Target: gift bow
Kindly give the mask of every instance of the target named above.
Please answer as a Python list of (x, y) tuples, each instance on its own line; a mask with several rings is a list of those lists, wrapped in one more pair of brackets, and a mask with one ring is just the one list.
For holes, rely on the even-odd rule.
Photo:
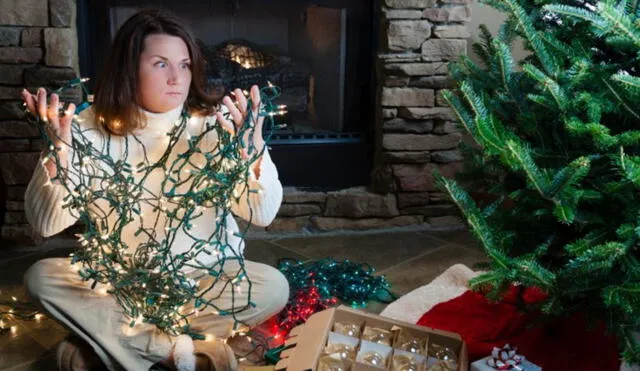
[(520, 371), (524, 369), (518, 366), (524, 359), (524, 356), (517, 354), (517, 348), (512, 348), (509, 344), (505, 344), (502, 348), (494, 347), (491, 354), (491, 358), (487, 359), (487, 364), (492, 367), (498, 370), (516, 370)]

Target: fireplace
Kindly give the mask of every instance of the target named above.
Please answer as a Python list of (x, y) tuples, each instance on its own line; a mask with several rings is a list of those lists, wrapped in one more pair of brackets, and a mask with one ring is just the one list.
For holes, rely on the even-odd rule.
[(375, 96), (374, 67), (378, 37), (376, 7), (368, 0), (323, 0), (311, 2), (296, 0), (237, 0), (185, 1), (106, 0), (100, 1), (78, 0), (79, 54), (81, 72), (84, 77), (95, 77), (106, 54), (107, 46), (119, 26), (138, 9), (145, 6), (162, 6), (186, 20), (193, 30), (208, 61), (207, 78), (208, 89), (227, 92), (234, 88), (248, 89), (252, 84), (265, 85), (270, 82), (280, 87), (283, 92), (276, 102), (287, 112), (278, 118), (268, 144), (284, 185), (328, 190), (369, 184), (373, 154), (373, 132)]
[(218, 68), (211, 71), (210, 82), (213, 87), (249, 83), (258, 78), (271, 79), (289, 90), (282, 96), (289, 112), (284, 119), (289, 125), (277, 131), (270, 144), (284, 184), (300, 187), (285, 187), (283, 203), (275, 221), (266, 230), (270, 232), (304, 232), (383, 228), (427, 223), (436, 228), (460, 225), (454, 208), (435, 185), (433, 170), (451, 177), (461, 166), (461, 156), (456, 148), (462, 137), (455, 123), (456, 117), (438, 93), (453, 83), (447, 75), (447, 63), (466, 52), (472, 0), (317, 0), (314, 7), (308, 0), (182, 0), (177, 7), (174, 1), (52, 0), (5, 1), (0, 17), (4, 37), (0, 41), (0, 240), (30, 242), (41, 240), (27, 223), (24, 213), (24, 195), (27, 184), (40, 158), (42, 142), (37, 129), (25, 121), (25, 114), (19, 94), (23, 87), (34, 89), (39, 86), (55, 89), (79, 74), (94, 78), (101, 65), (114, 28), (137, 7), (145, 5), (166, 6), (189, 21), (208, 51), (226, 59), (231, 69)]

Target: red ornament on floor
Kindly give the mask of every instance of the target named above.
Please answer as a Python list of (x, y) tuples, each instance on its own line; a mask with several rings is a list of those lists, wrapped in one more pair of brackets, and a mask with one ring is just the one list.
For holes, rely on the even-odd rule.
[[(593, 371), (618, 371), (621, 363), (617, 339), (612, 335), (605, 333), (605, 327), (602, 322), (589, 330), (585, 315), (577, 314), (569, 318), (551, 319), (541, 323), (540, 313), (522, 313), (516, 304), (520, 288), (513, 287), (501, 302), (495, 303), (490, 302), (481, 294), (469, 291), (449, 301), (436, 305), (419, 319), (418, 324), (457, 333), (461, 335), (467, 344), (470, 362), (489, 356), (494, 346), (501, 347), (506, 343), (516, 346), (519, 353), (546, 371), (563, 371), (570, 370)], [(526, 289), (520, 297), (527, 303), (534, 303), (545, 298), (544, 293), (536, 289)]]

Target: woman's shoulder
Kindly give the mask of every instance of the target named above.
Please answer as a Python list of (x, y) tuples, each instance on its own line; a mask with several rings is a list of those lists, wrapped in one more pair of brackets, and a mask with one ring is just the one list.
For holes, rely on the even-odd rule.
[(194, 129), (196, 128), (204, 130), (207, 126), (207, 124), (212, 125), (216, 122), (216, 115), (218, 111), (224, 113), (228, 112), (227, 107), (221, 104), (212, 107), (209, 111), (205, 113), (201, 112), (192, 112), (190, 120), (192, 124)]
[(88, 107), (77, 113), (74, 118), (77, 123), (82, 127), (88, 127), (86, 128), (92, 127), (97, 125), (95, 117), (95, 111), (92, 105)]
[(74, 120), (79, 130), (86, 136), (94, 138), (105, 134), (104, 127), (99, 122), (96, 118), (95, 111), (92, 105), (79, 112), (75, 114)]

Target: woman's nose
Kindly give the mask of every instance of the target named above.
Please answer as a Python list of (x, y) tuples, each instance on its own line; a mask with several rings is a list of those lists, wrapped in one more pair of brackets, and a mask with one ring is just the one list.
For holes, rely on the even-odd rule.
[(176, 85), (180, 83), (181, 83), (182, 77), (178, 68), (173, 66), (172, 65), (169, 69), (168, 84), (172, 85)]

